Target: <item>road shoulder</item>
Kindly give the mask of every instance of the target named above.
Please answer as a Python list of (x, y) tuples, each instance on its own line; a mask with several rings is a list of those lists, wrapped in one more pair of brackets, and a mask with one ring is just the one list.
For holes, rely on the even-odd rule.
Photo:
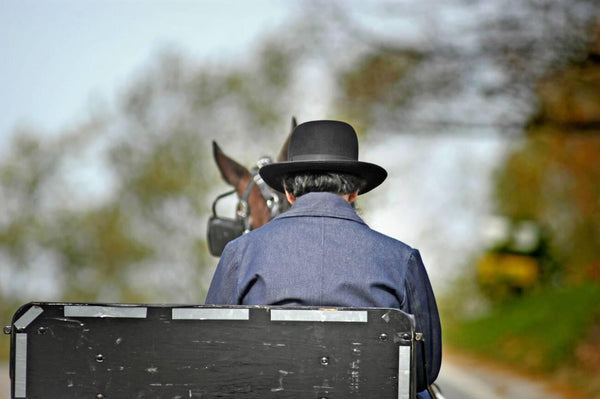
[(553, 382), (548, 378), (537, 375), (530, 375), (511, 369), (506, 366), (484, 359), (458, 353), (454, 351), (445, 350), (442, 366), (438, 382), (442, 390), (446, 387), (453, 392), (466, 392), (467, 397), (493, 399), (572, 399), (584, 397), (572, 390)]

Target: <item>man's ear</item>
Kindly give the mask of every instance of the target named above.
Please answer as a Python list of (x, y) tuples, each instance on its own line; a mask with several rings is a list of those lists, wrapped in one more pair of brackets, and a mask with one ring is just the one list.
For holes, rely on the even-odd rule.
[(296, 200), (296, 197), (294, 196), (286, 190), (285, 189), (285, 194), (288, 201), (292, 206)]
[(358, 191), (356, 191), (354, 192), (349, 194), (348, 197), (348, 202), (351, 203), (352, 203), (357, 199), (358, 195)]

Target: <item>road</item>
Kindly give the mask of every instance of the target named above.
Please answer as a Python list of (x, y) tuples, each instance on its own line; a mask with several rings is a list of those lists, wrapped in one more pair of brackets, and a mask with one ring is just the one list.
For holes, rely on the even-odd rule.
[(508, 370), (466, 357), (451, 355), (445, 355), (441, 371), (437, 381), (445, 399), (569, 399), (566, 395), (555, 391), (548, 383), (528, 378)]
[[(467, 358), (452, 356), (446, 356), (444, 360), (438, 383), (443, 392), (445, 399), (568, 399), (567, 397), (555, 392), (551, 392), (551, 388), (542, 382), (532, 380), (496, 367), (492, 367)], [(10, 383), (7, 363), (0, 363), (0, 399), (10, 399)]]

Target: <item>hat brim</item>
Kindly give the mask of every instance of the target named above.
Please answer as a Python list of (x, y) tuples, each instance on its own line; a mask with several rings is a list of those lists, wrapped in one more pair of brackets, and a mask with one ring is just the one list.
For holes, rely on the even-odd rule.
[(304, 172), (332, 172), (345, 173), (357, 176), (364, 179), (366, 183), (365, 187), (359, 191), (359, 195), (366, 193), (378, 186), (387, 178), (387, 172), (383, 168), (377, 165), (370, 163), (358, 161), (318, 161), (293, 161), (279, 162), (265, 165), (259, 171), (261, 177), (272, 188), (280, 192), (284, 193), (283, 181), (283, 177), (291, 173)]

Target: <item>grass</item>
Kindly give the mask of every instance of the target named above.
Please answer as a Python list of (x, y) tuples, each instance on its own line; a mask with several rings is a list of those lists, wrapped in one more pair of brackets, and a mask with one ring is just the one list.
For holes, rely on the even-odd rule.
[(8, 360), (10, 356), (10, 335), (5, 335), (2, 331), (3, 327), (11, 325), (11, 323), (14, 312), (16, 312), (20, 305), (15, 302), (11, 302), (7, 301), (7, 302), (1, 304), (0, 309), (0, 361), (4, 360)]
[(584, 343), (592, 326), (600, 322), (600, 283), (587, 283), (563, 288), (546, 288), (491, 307), (488, 312), (471, 319), (462, 319), (446, 311), (444, 327), (444, 344), (450, 348), (501, 362), (521, 370), (549, 375), (562, 374), (566, 371), (576, 379), (578, 373), (576, 353), (578, 346)]

